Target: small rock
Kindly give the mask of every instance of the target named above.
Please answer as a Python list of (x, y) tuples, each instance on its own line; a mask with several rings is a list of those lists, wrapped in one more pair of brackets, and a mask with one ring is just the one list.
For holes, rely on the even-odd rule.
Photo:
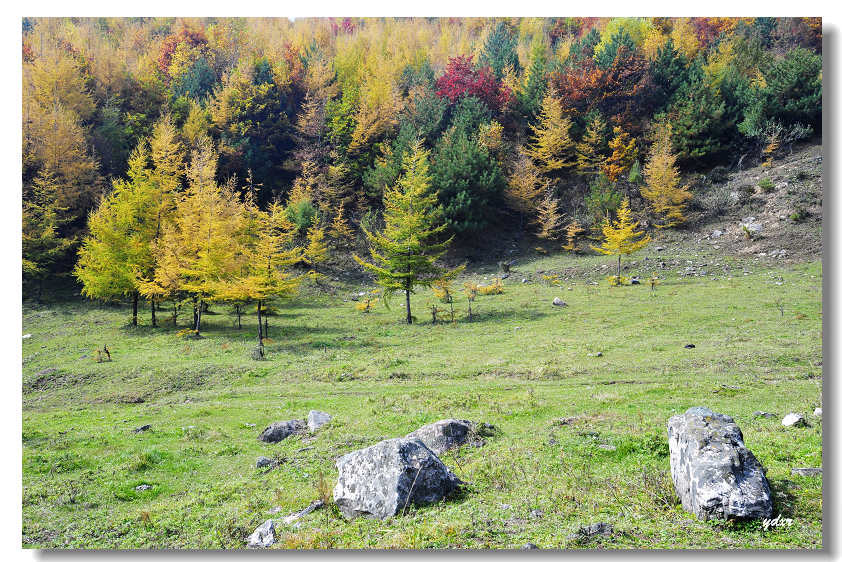
[(248, 548), (265, 548), (273, 545), (275, 541), (275, 529), (273, 520), (270, 519), (261, 524), (248, 539)]
[(263, 431), (258, 438), (261, 441), (269, 443), (277, 443), (292, 435), (303, 431), (307, 426), (303, 420), (287, 420), (289, 421), (276, 422), (272, 424)]
[(244, 426), (249, 428), (256, 427), (256, 424), (254, 423), (244, 423)]
[(589, 540), (597, 536), (610, 537), (613, 533), (613, 525), (603, 522), (599, 522), (584, 527), (580, 527), (578, 531), (568, 536), (566, 540)]
[(307, 424), (310, 431), (314, 432), (321, 427), (331, 421), (332, 417), (331, 415), (324, 412), (315, 410), (311, 410), (308, 414)]
[(771, 418), (777, 417), (776, 414), (767, 412), (759, 411), (754, 411), (752, 415), (754, 418), (763, 417), (768, 419)]
[(447, 451), (471, 441), (475, 441), (476, 435), (475, 424), (467, 420), (445, 419), (426, 425), (406, 435), (404, 439), (417, 439), (438, 456)]
[(524, 284), (528, 282), (528, 279), (524, 278), (522, 278), (521, 283)]
[(806, 421), (803, 415), (796, 413), (789, 413), (784, 417), (782, 421), (782, 425), (786, 427), (801, 427), (806, 426)]
[(722, 236), (723, 235), (723, 231), (719, 230), (714, 230), (711, 234), (711, 238), (718, 238)]
[(791, 475), (806, 476), (815, 476), (822, 475), (823, 471), (822, 468), (809, 468), (806, 467), (802, 468), (791, 468)]
[(539, 519), (544, 517), (544, 513), (542, 510), (538, 509), (534, 509), (530, 511), (530, 515), (534, 518)]
[(151, 424), (147, 424), (142, 426), (141, 426), (133, 430), (134, 433), (140, 433), (151, 429)]
[(26, 334), (25, 333), (22, 337), (22, 339), (28, 339), (32, 337), (32, 334), (30, 333)]
[(527, 543), (521, 547), (521, 550), (528, 550), (539, 549), (539, 547), (534, 544), (530, 542)]
[(633, 285), (640, 285), (640, 282), (639, 277), (635, 276), (633, 278), (632, 276), (631, 283)]
[(688, 344), (683, 347), (687, 349), (692, 349), (696, 347), (694, 344)]
[(594, 353), (588, 353), (588, 356), (591, 357), (602, 357), (604, 353), (600, 352), (596, 352)]
[(276, 514), (281, 512), (282, 510), (283, 512), (283, 507), (281, 506), (275, 506), (268, 511), (269, 514)]
[(504, 280), (509, 278), (510, 276), (510, 274), (508, 273), (504, 273), (506, 274), (501, 275), (501, 280)]
[(552, 302), (553, 307), (554, 306), (565, 307), (569, 306), (565, 302), (558, 297), (555, 297)]
[(822, 409), (823, 408), (819, 407), (814, 410), (813, 415), (818, 417), (822, 417)]
[(152, 488), (152, 486), (147, 484), (142, 484), (135, 487), (136, 492), (137, 491), (143, 491), (148, 490)]
[(659, 252), (660, 252), (664, 250), (664, 247), (658, 246), (654, 249)]
[(261, 456), (257, 458), (256, 463), (256, 468), (260, 468), (269, 467), (273, 465), (273, 463), (271, 459), (267, 457), (263, 456)]
[(500, 508), (504, 510), (508, 510), (512, 508), (512, 505), (503, 503), (504, 504), (500, 504)]
[(616, 451), (616, 446), (608, 444), (602, 443), (598, 445), (598, 448), (607, 451)]

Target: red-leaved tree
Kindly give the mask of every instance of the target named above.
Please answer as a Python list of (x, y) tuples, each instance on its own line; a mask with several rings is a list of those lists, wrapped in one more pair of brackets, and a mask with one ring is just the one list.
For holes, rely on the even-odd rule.
[(474, 96), (484, 101), (492, 111), (500, 111), (508, 105), (512, 98), (512, 94), (508, 87), (498, 81), (488, 67), (479, 69), (472, 62), (472, 56), (460, 56), (450, 58), (444, 74), (436, 81), (437, 93), (440, 97), (446, 97), (452, 103), (465, 96)]

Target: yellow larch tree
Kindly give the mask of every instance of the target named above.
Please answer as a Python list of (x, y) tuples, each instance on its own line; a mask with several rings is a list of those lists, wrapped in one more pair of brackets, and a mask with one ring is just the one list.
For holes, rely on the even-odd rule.
[(641, 186), (640, 193), (651, 206), (655, 213), (661, 216), (661, 224), (655, 224), (659, 228), (665, 228), (674, 226), (682, 223), (686, 220), (683, 213), (687, 203), (692, 197), (687, 186), (679, 186), (680, 174), (676, 163), (677, 155), (673, 153), (671, 141), (671, 128), (669, 124), (663, 123), (656, 128), (654, 141), (648, 158), (643, 170), (645, 185)]
[(617, 255), (618, 259), (617, 272), (617, 279), (618, 283), (621, 276), (621, 261), (622, 255), (627, 255), (636, 252), (647, 245), (651, 241), (651, 237), (638, 229), (639, 222), (633, 220), (628, 198), (625, 198), (617, 211), (617, 217), (615, 221), (610, 221), (607, 217), (603, 223), (602, 230), (604, 241), (600, 246), (590, 246), (597, 252), (608, 255)]
[(547, 189), (547, 182), (531, 158), (521, 150), (506, 184), (504, 195), (507, 202), (520, 216), (521, 226), (523, 226), (524, 218), (535, 213), (542, 195)]
[(576, 158), (577, 173), (584, 175), (591, 175), (597, 173), (607, 158), (603, 153), (604, 149), (606, 134), (606, 124), (604, 119), (597, 113), (589, 124), (582, 139), (576, 146), (577, 160)]
[(558, 237), (558, 230), (561, 225), (563, 215), (559, 210), (559, 200), (551, 194), (551, 190), (548, 189), (537, 209), (537, 213), (536, 222), (539, 229), (537, 235), (539, 238), (553, 240)]
[(544, 172), (553, 172), (570, 168), (576, 165), (575, 145), (569, 132), (573, 121), (564, 113), (560, 100), (547, 93), (543, 100), (541, 112), (538, 117), (538, 124), (530, 125), (533, 135), (533, 141), (526, 149), (526, 154), (531, 157)]
[(585, 231), (575, 219), (569, 223), (565, 229), (566, 243), (562, 248), (563, 249), (573, 253), (579, 253), (581, 250), (577, 243), (577, 237)]
[(626, 132), (619, 127), (614, 127), (613, 131), (614, 135), (612, 139), (608, 142), (611, 153), (602, 166), (603, 173), (613, 182), (617, 182), (621, 175), (630, 169), (638, 154), (637, 141)]

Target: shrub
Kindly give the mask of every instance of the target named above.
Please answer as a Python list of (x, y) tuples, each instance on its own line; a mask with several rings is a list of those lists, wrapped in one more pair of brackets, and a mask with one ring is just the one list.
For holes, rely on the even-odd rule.
[(312, 203), (309, 199), (303, 199), (299, 201), (291, 204), (286, 208), (287, 217), (292, 223), (296, 225), (298, 231), (302, 232), (306, 230), (316, 222), (318, 213)]
[(793, 222), (798, 223), (804, 222), (811, 214), (805, 209), (801, 207), (796, 207), (795, 211), (789, 217)]
[(742, 205), (747, 204), (755, 191), (755, 186), (748, 184), (742, 184), (738, 189), (738, 202)]
[(707, 176), (708, 181), (714, 184), (719, 184), (727, 182), (729, 178), (729, 174), (727, 168), (723, 166), (717, 166), (710, 171)]
[(758, 186), (764, 193), (768, 193), (774, 190), (775, 186), (770, 178), (763, 178), (758, 182)]
[(500, 294), (504, 293), (502, 281), (499, 279), (493, 279), (491, 284), (487, 285), (477, 286), (477, 293), (480, 295), (491, 295)]
[(607, 278), (610, 286), (623, 286), (630, 285), (630, 281), (628, 277), (622, 276), (612, 275)]

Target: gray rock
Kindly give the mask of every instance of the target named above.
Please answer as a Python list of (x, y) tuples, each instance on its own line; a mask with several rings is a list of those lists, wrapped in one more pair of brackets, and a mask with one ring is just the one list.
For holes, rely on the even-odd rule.
[(597, 447), (602, 450), (609, 451), (616, 451), (616, 446), (610, 444), (602, 443), (597, 446)]
[(529, 542), (521, 546), (521, 550), (528, 550), (539, 549), (539, 547), (533, 543)]
[(791, 468), (791, 475), (806, 476), (813, 476), (822, 475), (822, 468), (810, 468), (804, 467), (806, 468)]
[(602, 357), (604, 353), (600, 352), (596, 352), (594, 353), (588, 353), (588, 356), (591, 357)]
[(553, 307), (554, 306), (565, 307), (569, 306), (565, 302), (558, 297), (555, 297), (552, 302)]
[(309, 506), (302, 510), (291, 514), (287, 516), (283, 519), (283, 522), (288, 525), (310, 513), (324, 506), (324, 500), (314, 500)]
[(324, 412), (315, 410), (311, 410), (308, 414), (307, 424), (310, 431), (314, 432), (324, 425), (330, 422), (332, 418), (331, 415)]
[(630, 283), (633, 285), (640, 285), (640, 282), (639, 277), (635, 276), (631, 279)]
[(508, 273), (503, 273), (505, 274), (501, 275), (501, 280), (504, 280), (509, 278), (510, 276), (510, 274)]
[(732, 418), (703, 407), (689, 408), (684, 414), (671, 417), (668, 422), (671, 473), (675, 488), (685, 510), (694, 513), (699, 519), (758, 518), (770, 518), (772, 513), (772, 500), (769, 486), (760, 464), (745, 446), (741, 431)]
[(273, 423), (262, 432), (258, 438), (261, 441), (269, 443), (277, 443), (294, 434), (302, 432), (307, 426), (303, 420), (290, 420)]
[(790, 413), (785, 416), (781, 422), (783, 426), (788, 427), (801, 427), (806, 426), (806, 421), (803, 415), (796, 413)]
[(135, 487), (136, 492), (137, 491), (143, 491), (148, 490), (152, 488), (152, 486), (147, 484), (142, 484)]
[(275, 541), (275, 529), (273, 520), (269, 519), (259, 526), (248, 539), (248, 548), (265, 548), (273, 545)]
[(530, 516), (537, 519), (543, 518), (544, 514), (543, 510), (538, 509), (534, 509), (530, 511)]
[(822, 417), (822, 408), (820, 407), (816, 407), (813, 413), (814, 416), (818, 417)]
[(528, 279), (526, 278), (522, 278), (521, 283), (524, 284), (528, 282)]
[(445, 419), (424, 426), (406, 435), (404, 439), (415, 439), (419, 440), (436, 455), (440, 455), (449, 450), (471, 441), (475, 434), (473, 422), (467, 420)]
[(581, 527), (574, 533), (568, 536), (566, 540), (589, 540), (597, 536), (610, 537), (613, 533), (613, 525), (603, 522), (599, 522), (587, 526)]
[(777, 417), (778, 416), (776, 414), (762, 411), (755, 411), (752, 415), (754, 418), (763, 417), (768, 419)]
[(263, 456), (261, 456), (257, 458), (256, 463), (256, 468), (260, 468), (269, 467), (273, 465), (273, 463), (271, 459), (267, 457)]
[(718, 238), (722, 236), (724, 231), (716, 229), (718, 230), (714, 230), (711, 234), (711, 238)]
[(141, 426), (133, 430), (134, 433), (139, 433), (147, 431), (151, 429), (151, 424), (148, 424)]
[(456, 490), (462, 482), (446, 467), (436, 455), (419, 440), (398, 438), (383, 441), (373, 446), (349, 453), (337, 460), (338, 478), (333, 491), (334, 501), (344, 516), (350, 519), (360, 516), (383, 519), (398, 514), (410, 504), (421, 505), (438, 502)]

